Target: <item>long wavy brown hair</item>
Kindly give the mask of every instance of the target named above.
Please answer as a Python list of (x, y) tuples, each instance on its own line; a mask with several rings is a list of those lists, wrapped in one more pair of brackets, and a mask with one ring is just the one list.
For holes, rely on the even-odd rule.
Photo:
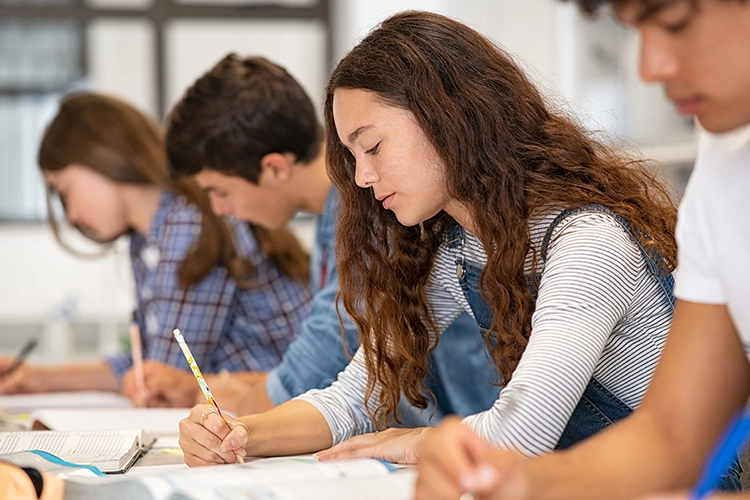
[[(255, 286), (252, 279), (253, 265), (236, 252), (231, 232), (224, 220), (212, 213), (207, 195), (190, 178), (172, 179), (169, 174), (161, 129), (157, 123), (127, 103), (114, 97), (96, 93), (82, 92), (69, 95), (63, 99), (59, 111), (45, 132), (38, 155), (38, 161), (42, 171), (56, 171), (73, 164), (85, 165), (115, 182), (142, 185), (153, 185), (183, 196), (201, 211), (201, 234), (178, 267), (178, 280), (185, 289), (199, 282), (217, 265), (225, 266), (232, 277), (243, 287)], [(252, 226), (253, 230), (263, 251), (278, 264), (286, 275), (307, 281), (307, 266), (299, 267), (300, 258), (289, 259), (290, 248), (297, 249), (306, 257), (298, 242), (287, 230), (269, 231)], [(57, 239), (65, 249), (71, 249), (61, 237), (58, 225), (52, 210), (52, 193), (48, 191), (49, 222)], [(80, 231), (89, 238), (100, 243), (109, 243), (79, 227)], [(295, 264), (285, 267), (283, 263), (290, 260)], [(297, 246), (287, 244), (290, 238)]]
[(427, 372), (427, 357), (435, 346), (430, 334), (435, 328), (425, 290), (438, 248), (452, 219), (443, 212), (419, 225), (406, 228), (374, 198), (370, 190), (355, 185), (355, 159), (338, 139), (332, 108), (336, 88), (372, 90), (384, 103), (410, 111), (445, 165), (448, 194), (471, 211), (475, 232), (489, 255), (479, 283), (482, 296), (492, 308), (495, 322), (484, 340), (505, 382), (509, 381), (529, 339), (535, 302), (525, 277), (524, 263), (531, 252), (533, 264), (532, 278), (537, 280), (539, 258), (530, 243), (529, 217), (551, 207), (573, 208), (597, 202), (629, 220), (645, 248), (657, 250), (665, 259), (665, 270), (672, 271), (677, 257), (673, 234), (677, 211), (668, 191), (641, 162), (622, 155), (592, 137), (574, 120), (549, 109), (540, 93), (508, 55), (470, 27), (438, 14), (409, 11), (388, 18), (342, 59), (331, 75), (326, 91), (324, 111), (327, 135), (327, 158), (329, 173), (343, 200), (337, 245), (341, 294), (345, 308), (359, 327), (369, 378), (365, 397), (368, 403), (378, 382), (382, 387), (377, 405), (367, 404), (378, 426), (386, 425), (390, 418), (397, 420), (396, 407), (402, 390), (409, 403), (424, 409), (428, 401), (423, 380)]

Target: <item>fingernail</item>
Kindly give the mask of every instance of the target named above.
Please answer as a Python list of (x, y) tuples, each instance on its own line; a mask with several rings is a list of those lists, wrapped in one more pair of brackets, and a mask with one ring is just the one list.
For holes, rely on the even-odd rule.
[(464, 488), (470, 491), (474, 491), (484, 489), (493, 485), (497, 479), (497, 470), (488, 464), (482, 464), (472, 473), (466, 474), (459, 479)]
[(471, 474), (465, 473), (466, 474), (461, 474), (458, 478), (459, 483), (464, 491), (465, 490), (470, 491), (474, 489), (474, 482)]
[(488, 464), (484, 464), (479, 468), (478, 475), (478, 480), (482, 486), (488, 486), (496, 481), (498, 476), (498, 472), (495, 468)]

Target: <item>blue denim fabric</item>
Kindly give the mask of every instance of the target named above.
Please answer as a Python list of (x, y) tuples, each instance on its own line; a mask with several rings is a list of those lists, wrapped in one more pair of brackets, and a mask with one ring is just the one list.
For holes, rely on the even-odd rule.
[[(630, 414), (633, 410), (592, 377), (562, 434), (556, 448), (561, 449), (567, 448), (589, 437)], [(674, 279), (671, 274), (662, 275), (664, 259), (654, 250), (648, 251), (636, 240), (627, 221), (604, 206), (596, 205), (588, 205), (577, 209), (562, 211), (549, 226), (542, 244), (541, 257), (545, 260), (552, 233), (555, 228), (564, 218), (580, 212), (597, 212), (611, 214), (630, 236), (640, 249), (650, 273), (658, 282), (674, 308), (675, 300), (673, 293)], [(482, 297), (479, 288), (480, 274), (484, 267), (461, 258), (456, 261), (458, 280), (475, 317), (480, 332), (484, 335), (492, 325), (493, 317), (493, 310)], [(719, 490), (724, 491), (738, 491), (741, 487), (738, 473), (742, 470), (737, 460), (723, 477)], [(457, 225), (449, 230), (449, 247), (457, 248), (463, 245), (464, 229)], [(532, 295), (536, 296), (537, 291), (529, 278), (527, 278)]]
[(358, 329), (339, 302), (339, 307), (343, 317), (346, 342), (346, 348), (344, 348), (339, 318), (336, 309), (336, 294), (338, 290), (338, 277), (335, 252), (335, 234), (338, 205), (338, 197), (332, 188), (322, 214), (318, 219), (314, 246), (311, 258), (310, 276), (313, 293), (313, 297), (310, 315), (302, 322), (300, 334), (289, 347), (280, 363), (269, 374), (266, 385), (266, 391), (271, 401), (276, 405), (280, 404), (313, 388), (323, 388), (335, 381), (338, 373), (346, 367), (359, 346)]
[[(303, 322), (300, 334), (287, 350), (281, 363), (269, 373), (266, 389), (269, 397), (274, 404), (280, 404), (310, 389), (328, 387), (350, 361), (343, 348), (341, 330), (335, 304), (335, 296), (338, 290), (335, 251), (335, 232), (337, 219), (338, 197), (332, 188), (322, 216), (318, 220), (311, 266), (311, 279), (314, 293), (311, 315)], [(398, 407), (402, 425), (411, 427), (433, 425), (444, 415), (452, 413), (465, 416), (491, 408), (499, 393), (499, 387), (491, 384), (498, 380), (494, 366), (488, 362), (475, 324), (468, 315), (463, 315), (442, 334), (440, 342), (430, 359), (431, 373), (426, 382), (438, 400), (437, 410), (432, 404), (427, 410), (419, 410), (404, 403)], [(352, 356), (359, 345), (357, 327), (340, 306), (344, 322), (347, 350)], [(478, 379), (488, 383), (477, 383)]]

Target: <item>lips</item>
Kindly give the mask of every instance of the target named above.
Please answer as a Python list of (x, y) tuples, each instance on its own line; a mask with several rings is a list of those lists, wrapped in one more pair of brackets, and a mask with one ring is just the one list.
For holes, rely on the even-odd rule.
[(671, 99), (675, 105), (679, 113), (683, 115), (695, 115), (699, 108), (702, 101), (701, 97), (691, 97), (687, 98), (679, 98)]
[(392, 203), (395, 193), (392, 193), (392, 194), (379, 197), (376, 197), (377, 200), (382, 203), (384, 209), (389, 209)]

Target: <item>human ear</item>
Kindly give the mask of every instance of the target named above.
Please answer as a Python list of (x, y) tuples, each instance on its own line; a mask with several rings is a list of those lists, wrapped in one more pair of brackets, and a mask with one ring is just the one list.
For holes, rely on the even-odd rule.
[(261, 175), (264, 177), (284, 182), (290, 178), (292, 174), (292, 162), (288, 156), (281, 153), (268, 153), (262, 157), (260, 162), (261, 170)]

